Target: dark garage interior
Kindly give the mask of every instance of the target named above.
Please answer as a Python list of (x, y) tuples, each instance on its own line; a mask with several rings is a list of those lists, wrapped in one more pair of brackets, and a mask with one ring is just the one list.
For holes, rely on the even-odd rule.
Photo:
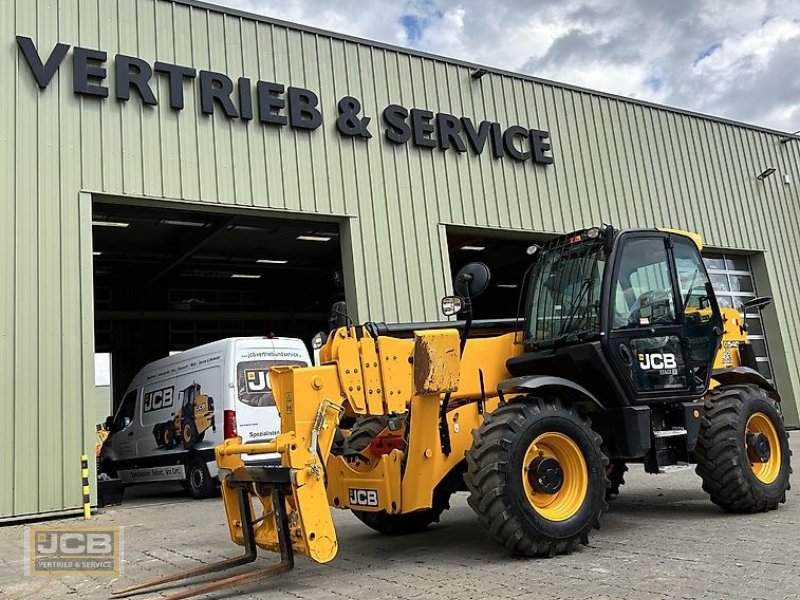
[(473, 305), (474, 317), (478, 319), (497, 318), (512, 318), (517, 316), (519, 298), (525, 272), (532, 261), (532, 257), (527, 253), (530, 246), (544, 241), (542, 237), (513, 233), (505, 235), (487, 235), (482, 232), (448, 228), (448, 245), (451, 270), (451, 274), (454, 278), (459, 269), (468, 263), (477, 261), (486, 264), (491, 272), (491, 281), (488, 289)]
[(308, 346), (313, 335), (326, 327), (332, 303), (345, 299), (338, 223), (269, 218), (246, 213), (205, 212), (97, 202), (93, 204), (93, 241), (96, 353), (111, 353), (111, 381), (115, 407), (130, 380), (143, 365), (174, 352), (227, 337), (271, 335), (301, 338)]

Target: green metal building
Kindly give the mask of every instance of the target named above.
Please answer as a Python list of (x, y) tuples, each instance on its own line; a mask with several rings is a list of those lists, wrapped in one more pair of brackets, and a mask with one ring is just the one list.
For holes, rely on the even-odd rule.
[(145, 362), (212, 338), (268, 331), (305, 338), (323, 327), (330, 302), (345, 299), (355, 320), (438, 320), (439, 298), (450, 291), (451, 270), (472, 257), (496, 267), (495, 290), (486, 297), (485, 313), (514, 310), (526, 244), (551, 234), (606, 221), (620, 227), (656, 225), (697, 231), (705, 238), (707, 261), (723, 302), (733, 305), (754, 294), (775, 296), (775, 303), (751, 323), (761, 368), (781, 389), (787, 423), (798, 424), (800, 252), (795, 234), (800, 228), (800, 139), (782, 133), (307, 28), (188, 0), (0, 0), (0, 433), (0, 520), (72, 511), (81, 505), (80, 456), (95, 449), (95, 425), (111, 410), (108, 394), (95, 389), (95, 355), (111, 355), (113, 397), (119, 398), (133, 373)]

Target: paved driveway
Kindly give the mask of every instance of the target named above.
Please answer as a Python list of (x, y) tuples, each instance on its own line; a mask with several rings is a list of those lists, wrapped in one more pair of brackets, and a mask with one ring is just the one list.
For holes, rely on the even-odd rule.
[[(207, 597), (340, 599), (464, 599), (525, 598), (728, 599), (800, 599), (800, 496), (793, 491), (780, 510), (758, 515), (726, 515), (708, 501), (693, 471), (651, 477), (636, 467), (603, 520), (603, 527), (592, 536), (590, 545), (569, 556), (531, 560), (513, 558), (486, 536), (465, 501), (465, 494), (459, 494), (439, 525), (422, 534), (391, 539), (372, 532), (346, 512), (335, 511), (340, 547), (339, 556), (329, 565), (317, 565), (299, 556), (295, 570), (275, 580), (253, 584)], [(121, 525), (124, 532), (124, 573), (119, 581), (73, 577), (52, 580), (24, 577), (24, 527), (15, 526), (0, 527), (0, 599), (107, 598), (112, 583), (116, 586), (235, 555), (240, 550), (229, 542), (221, 502), (217, 499), (199, 502), (187, 500), (177, 491), (140, 490), (121, 507), (105, 510), (92, 523)], [(793, 436), (794, 457), (800, 457), (800, 435)]]

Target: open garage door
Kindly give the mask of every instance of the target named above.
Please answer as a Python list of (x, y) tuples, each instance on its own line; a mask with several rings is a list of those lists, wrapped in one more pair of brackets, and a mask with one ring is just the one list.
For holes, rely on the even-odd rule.
[(115, 407), (129, 382), (142, 365), (172, 353), (226, 337), (275, 335), (300, 338), (308, 344), (315, 333), (325, 328), (332, 303), (345, 299), (338, 224), (256, 216), (249, 212), (206, 212), (94, 202), (93, 209), (93, 240), (96, 352), (111, 354), (111, 378)]
[(450, 264), (453, 278), (462, 266), (473, 261), (483, 262), (490, 268), (492, 276), (490, 287), (473, 306), (475, 319), (502, 318), (512, 318), (517, 316), (518, 305), (524, 274), (532, 260), (527, 250), (531, 245), (543, 242), (545, 238), (540, 235), (515, 232), (493, 232), (456, 228), (448, 228), (447, 234)]

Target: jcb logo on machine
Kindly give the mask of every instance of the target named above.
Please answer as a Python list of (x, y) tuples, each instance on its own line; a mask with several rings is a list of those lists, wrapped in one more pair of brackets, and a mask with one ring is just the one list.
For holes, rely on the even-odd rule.
[(349, 488), (349, 502), (350, 506), (361, 506), (376, 507), (379, 505), (378, 500), (378, 495), (377, 490), (371, 489), (365, 489)]
[(658, 370), (660, 374), (677, 374), (677, 362), (674, 353), (652, 353), (644, 354), (640, 353), (638, 356), (640, 368), (645, 371)]

